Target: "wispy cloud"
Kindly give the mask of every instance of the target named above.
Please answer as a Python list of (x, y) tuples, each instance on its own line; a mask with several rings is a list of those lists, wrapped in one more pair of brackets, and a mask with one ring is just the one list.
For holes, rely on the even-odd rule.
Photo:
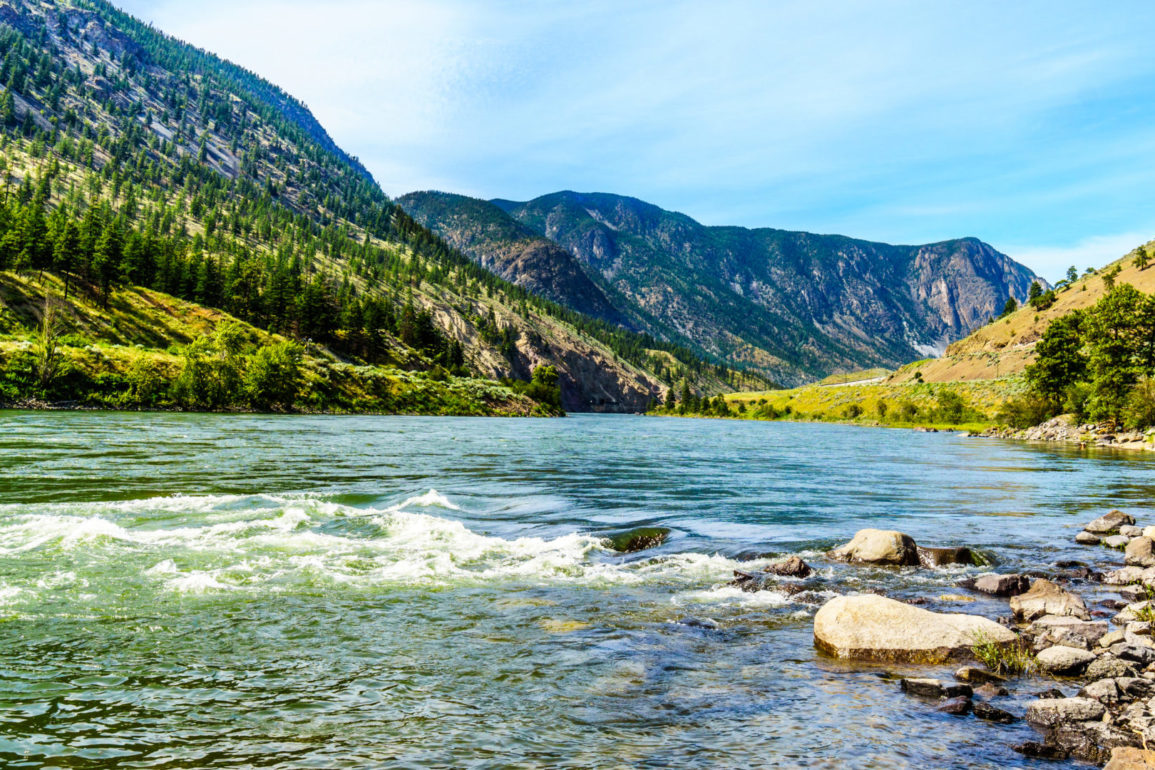
[(123, 6), (175, 34), (248, 66), (305, 100), (342, 146), (361, 158), (390, 194), (435, 187), (487, 197), (528, 198), (558, 189), (604, 190), (634, 195), (709, 222), (808, 229), (911, 243), (971, 234), (999, 243), (1053, 243), (1072, 249), (1091, 233), (1131, 232), (1155, 223), (1147, 216), (1155, 183), (1155, 66), (1146, 32), (1155, 20), (1155, 6), (1139, 2), (1085, 5), (977, 0), (928, 4), (911, 0), (777, 2), (542, 2), (439, 0), (329, 0), (323, 2), (259, 0), (123, 0)]
[(1053, 282), (1064, 277), (1068, 268), (1074, 266), (1081, 273), (1088, 267), (1100, 267), (1125, 255), (1137, 246), (1145, 243), (1155, 237), (1155, 230), (1122, 233), (1113, 235), (1098, 235), (1085, 238), (1071, 245), (1057, 246), (1004, 246), (999, 249), (1020, 262), (1032, 266), (1036, 273)]

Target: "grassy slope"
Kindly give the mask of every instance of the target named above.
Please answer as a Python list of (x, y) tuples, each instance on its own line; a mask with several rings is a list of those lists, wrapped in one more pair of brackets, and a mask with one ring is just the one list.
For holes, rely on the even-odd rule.
[[(134, 368), (143, 365), (168, 382), (177, 376), (182, 365), (181, 348), (198, 338), (211, 335), (224, 323), (239, 323), (250, 345), (260, 345), (282, 340), (221, 311), (207, 308), (138, 286), (115, 290), (105, 310), (91, 291), (74, 288), (66, 300), (63, 283), (56, 276), (0, 272), (0, 371), (19, 368), (21, 360), (34, 358), (40, 345), (36, 330), (44, 311), (46, 296), (54, 304), (66, 364), (60, 378), (61, 384), (82, 382), (87, 396), (79, 399), (83, 405), (100, 407), (139, 406), (124, 393), (124, 383)], [(342, 412), (398, 412), (420, 414), (528, 415), (542, 412), (536, 403), (495, 382), (463, 378), (433, 380), (421, 373), (378, 366), (355, 366), (339, 362), (322, 347), (309, 346), (304, 361), (304, 385), (298, 405), (306, 410)]]

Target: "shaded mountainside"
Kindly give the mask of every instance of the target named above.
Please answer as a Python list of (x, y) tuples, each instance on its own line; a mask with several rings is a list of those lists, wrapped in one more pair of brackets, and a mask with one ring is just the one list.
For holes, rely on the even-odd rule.
[[(426, 370), (440, 367), (460, 376), (527, 379), (539, 364), (556, 364), (565, 408), (638, 411), (673, 384), (711, 393), (756, 383), (667, 341), (636, 333), (590, 277), (578, 290), (585, 268), (574, 260), (535, 285), (515, 285), (476, 263), (418, 224), (388, 198), (359, 163), (336, 146), (305, 105), (247, 70), (174, 39), (98, 0), (0, 0), (0, 270), (52, 272), (102, 307), (121, 288), (138, 287), (222, 311), (264, 330), (322, 346), (344, 362)], [(559, 255), (543, 241), (514, 258), (521, 265), (551, 264)], [(570, 307), (550, 301), (565, 285)]]
[[(1034, 278), (1030, 271), (977, 239), (968, 238), (920, 246), (894, 246), (844, 237), (778, 230), (704, 226), (688, 217), (624, 196), (559, 192), (524, 203), (497, 199), (490, 204), (454, 196), (429, 206), (430, 193), (411, 194), (398, 201), (438, 234), (460, 241), (461, 248), (479, 261), (494, 259), (499, 246), (535, 235), (549, 239), (578, 259), (633, 325), (658, 337), (689, 346), (696, 352), (765, 374), (787, 385), (817, 379), (834, 372), (880, 366), (892, 367), (939, 351), (996, 315), (1010, 296), (1023, 301)], [(466, 235), (484, 226), (487, 238)], [(510, 221), (501, 220), (496, 210), (506, 213)]]

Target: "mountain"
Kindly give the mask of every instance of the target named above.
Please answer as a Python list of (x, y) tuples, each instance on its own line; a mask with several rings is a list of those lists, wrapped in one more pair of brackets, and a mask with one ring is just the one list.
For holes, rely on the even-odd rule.
[[(588, 277), (631, 327), (789, 385), (817, 379), (834, 372), (898, 365), (942, 350), (998, 313), (1010, 296), (1023, 301), (1036, 275), (978, 239), (966, 238), (919, 246), (895, 246), (834, 235), (822, 235), (765, 228), (711, 227), (628, 196), (564, 192), (520, 202), (497, 199), (489, 202), (435, 193), (412, 193), (397, 200), (417, 220), (514, 282), (537, 285), (538, 274), (520, 275), (520, 264), (508, 257), (518, 245), (545, 238), (582, 264)], [(557, 282), (551, 297), (569, 306), (565, 282)], [(570, 263), (558, 253), (549, 264), (557, 266)]]
[(1129, 284), (1147, 294), (1155, 294), (1155, 269), (1151, 269), (1145, 261), (1135, 262), (1138, 255), (1155, 253), (1155, 240), (1141, 245), (1122, 257), (1097, 270), (1089, 269), (1081, 276), (1074, 276), (1062, 282), (1036, 306), (1028, 304), (979, 328), (966, 337), (950, 345), (943, 356), (932, 361), (919, 361), (904, 367), (888, 378), (889, 382), (908, 382), (916, 377), (927, 382), (952, 382), (994, 379), (1022, 373), (1035, 357), (1034, 348), (1052, 322), (1076, 310), (1083, 310), (1094, 305), (1108, 292), (1109, 286)]
[[(638, 411), (674, 383), (713, 394), (753, 380), (693, 354), (675, 343), (634, 332), (593, 280), (580, 289), (581, 265), (558, 271), (555, 284), (567, 286), (568, 307), (541, 296), (557, 294), (545, 280), (527, 289), (496, 276), (417, 223), (387, 197), (360, 163), (337, 146), (303, 103), (251, 72), (176, 40), (99, 0), (0, 0), (0, 271), (50, 273), (103, 308), (121, 288), (138, 287), (225, 312), (255, 327), (322, 347), (339, 361), (420, 371), (442, 368), (460, 375), (526, 380), (543, 363), (557, 366), (565, 408)], [(525, 253), (524, 264), (551, 263), (551, 254)]]

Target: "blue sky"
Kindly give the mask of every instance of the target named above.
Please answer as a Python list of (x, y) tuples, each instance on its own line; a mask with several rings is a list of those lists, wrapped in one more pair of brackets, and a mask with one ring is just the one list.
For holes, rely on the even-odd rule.
[(360, 157), (390, 196), (424, 188), (523, 200), (561, 189), (626, 193), (706, 222), (839, 233), (895, 243), (920, 243), (967, 235), (979, 236), (1054, 281), (1069, 266), (1102, 265), (1155, 234), (1155, 4), (1135, 2), (709, 2), (464, 2), (460, 0), (199, 0), (120, 0), (120, 6), (165, 30), (252, 69), (305, 101), (342, 147)]

